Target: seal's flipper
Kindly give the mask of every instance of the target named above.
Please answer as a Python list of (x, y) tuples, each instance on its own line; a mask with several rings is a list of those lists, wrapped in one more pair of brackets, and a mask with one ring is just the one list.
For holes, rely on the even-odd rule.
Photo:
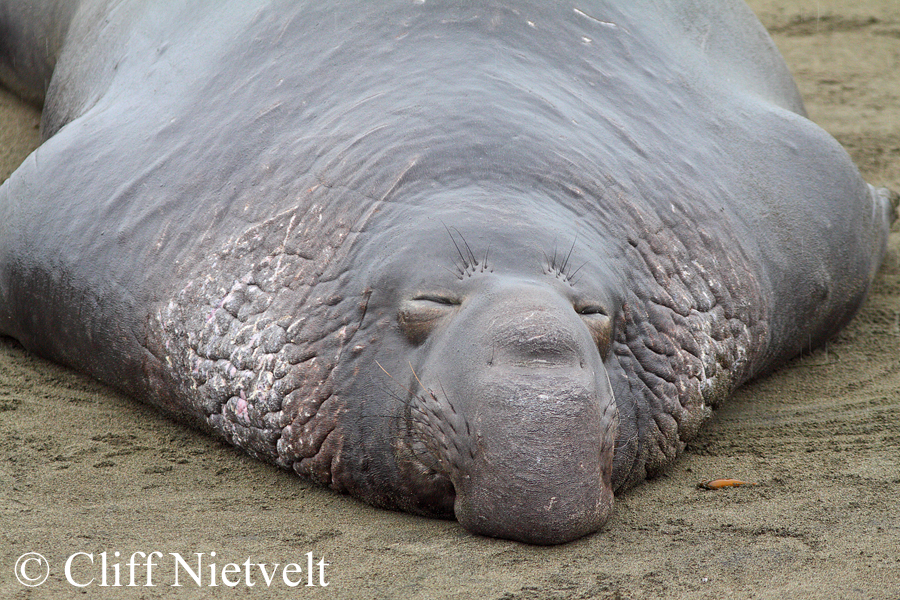
[[(120, 273), (136, 268), (124, 266), (121, 259), (132, 256), (126, 252), (96, 254), (109, 236), (126, 241), (130, 236), (114, 218), (116, 196), (111, 190), (124, 185), (121, 179), (95, 176), (98, 164), (109, 164), (112, 158), (96, 148), (108, 145), (114, 126), (93, 112), (78, 119), (36, 149), (0, 187), (0, 334), (14, 336), (28, 350), (89, 373), (93, 376), (127, 377), (128, 370), (116, 367), (116, 375), (102, 367), (104, 357), (116, 356), (115, 363), (120, 363), (128, 351), (135, 352), (135, 325), (122, 303), (128, 304), (131, 293), (121, 288)], [(132, 162), (122, 168), (126, 175), (136, 172)], [(121, 316), (110, 318), (103, 308)], [(137, 371), (133, 362), (127, 369)]]
[(900, 195), (894, 191), (886, 188), (876, 188), (869, 185), (870, 196), (873, 201), (873, 210), (875, 229), (872, 239), (872, 253), (875, 258), (870, 276), (871, 281), (881, 265), (883, 257), (885, 256), (890, 228), (898, 218), (898, 209), (900, 209)]

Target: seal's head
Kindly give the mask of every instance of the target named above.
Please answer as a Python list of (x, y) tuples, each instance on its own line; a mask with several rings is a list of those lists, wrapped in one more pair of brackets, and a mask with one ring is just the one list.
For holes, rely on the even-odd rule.
[[(587, 260), (603, 254), (591, 246), (589, 237), (547, 227), (540, 214), (513, 218), (474, 209), (436, 215), (381, 243), (380, 255), (391, 257), (376, 276), (370, 305), (384, 322), (377, 335), (385, 337), (372, 361), (380, 372), (380, 388), (391, 387), (400, 418), (389, 419), (391, 450), (401, 482), (398, 487), (406, 497), (387, 503), (425, 514), (453, 514), (465, 528), (477, 533), (541, 544), (563, 543), (599, 529), (610, 514), (613, 498), (611, 479), (616, 428), (616, 405), (604, 362), (613, 339), (621, 303), (602, 267)], [(560, 249), (562, 235), (570, 236), (566, 246)]]

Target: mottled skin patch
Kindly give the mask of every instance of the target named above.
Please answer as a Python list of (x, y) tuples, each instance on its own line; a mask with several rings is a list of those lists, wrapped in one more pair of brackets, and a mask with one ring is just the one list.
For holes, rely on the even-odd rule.
[[(330, 441), (341, 411), (340, 400), (335, 397), (331, 376), (345, 351), (351, 355), (360, 351), (350, 346), (363, 316), (365, 297), (343, 298), (327, 267), (346, 242), (349, 228), (330, 220), (324, 221), (331, 232), (326, 234), (315, 206), (308, 213), (295, 209), (270, 219), (213, 255), (200, 271), (208, 274), (202, 279), (189, 282), (177, 296), (151, 316), (148, 329), (168, 373), (174, 374), (177, 386), (173, 402), (190, 403), (190, 412), (202, 416), (206, 426), (250, 453), (324, 483), (332, 482), (331, 466), (340, 442)], [(313, 247), (302, 243), (308, 237), (325, 241)], [(315, 236), (303, 231), (315, 223)]]

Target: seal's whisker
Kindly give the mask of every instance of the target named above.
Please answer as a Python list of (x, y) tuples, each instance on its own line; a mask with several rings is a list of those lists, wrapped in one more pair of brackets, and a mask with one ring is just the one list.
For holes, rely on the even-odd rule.
[(577, 240), (577, 231), (575, 237), (573, 240), (572, 246), (570, 248), (559, 270), (560, 270), (561, 274), (566, 275), (566, 268), (568, 264), (574, 250)]
[(375, 362), (380, 369), (398, 385), (409, 393), (410, 396), (414, 396), (416, 394), (414, 392), (401, 383), (395, 378), (376, 360)]
[(415, 370), (410, 360), (408, 364), (413, 375), (416, 381), (423, 390), (427, 389), (422, 383), (415, 371)]
[[(445, 224), (442, 223), (447, 231), (450, 238), (455, 247), (464, 267), (467, 268), (469, 265), (467, 259), (462, 252), (459, 245), (453, 235), (450, 228)], [(459, 234), (458, 230), (452, 229)], [(460, 235), (461, 239), (463, 237)]]
[(584, 261), (579, 267), (569, 274), (568, 273), (568, 278), (571, 280), (589, 261)]
[(477, 266), (478, 262), (471, 248), (468, 243), (464, 237), (459, 231), (458, 229), (454, 228), (454, 229), (460, 237), (467, 251), (469, 258), (470, 262), (470, 266)]

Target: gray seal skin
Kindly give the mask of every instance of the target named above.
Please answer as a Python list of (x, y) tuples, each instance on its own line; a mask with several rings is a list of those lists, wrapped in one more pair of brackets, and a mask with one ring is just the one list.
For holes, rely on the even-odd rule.
[(198, 0), (186, 2), (1, 0), (0, 5), (0, 78), (27, 98), (43, 103), (43, 143), (0, 189), (0, 330), (35, 352), (84, 371), (279, 466), (382, 507), (456, 519), (471, 532), (541, 544), (563, 543), (599, 529), (610, 514), (614, 494), (668, 468), (718, 403), (748, 379), (829, 338), (857, 312), (881, 259), (892, 214), (888, 192), (867, 186), (839, 144), (806, 118), (795, 85), (769, 37), (744, 4), (730, 1), (514, 2)]

